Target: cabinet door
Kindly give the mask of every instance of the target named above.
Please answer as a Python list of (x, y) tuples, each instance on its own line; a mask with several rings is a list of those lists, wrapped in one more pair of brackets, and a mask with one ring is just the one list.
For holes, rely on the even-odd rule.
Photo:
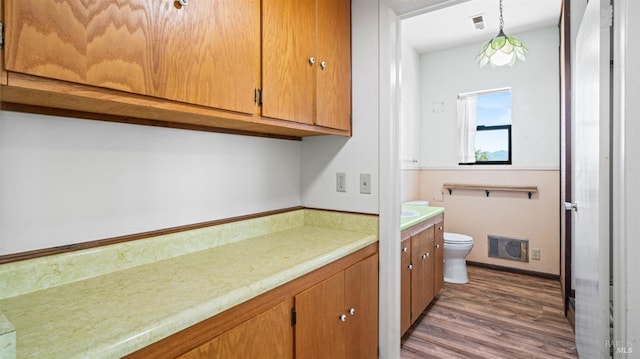
[(4, 0), (4, 16), (5, 40), (4, 63), (6, 70), (79, 83), (87, 83), (87, 53), (88, 11), (86, 3), (79, 0), (71, 1), (33, 0)]
[(415, 321), (424, 310), (433, 298), (434, 287), (433, 278), (434, 272), (433, 247), (434, 243), (433, 238), (434, 234), (433, 225), (420, 232), (412, 237), (412, 261), (413, 267), (411, 280), (412, 284), (411, 304), (412, 310), (412, 321)]
[[(159, 96), (179, 101), (245, 113), (257, 113), (257, 107), (254, 102), (255, 90), (259, 87), (260, 75), (260, 0), (191, 0), (185, 7), (176, 6), (174, 1), (163, 1), (163, 7), (168, 4), (163, 22), (153, 29), (161, 36), (153, 39), (158, 55), (153, 57), (159, 61), (152, 74), (160, 79), (156, 91)], [(158, 3), (153, 0), (138, 0), (147, 3)]]
[(317, 104), (316, 125), (345, 130), (349, 129), (351, 125), (351, 15), (350, 0), (325, 0), (318, 1), (317, 30)]
[(314, 119), (315, 77), (315, 64), (311, 63), (310, 58), (316, 61), (315, 34), (315, 0), (298, 0), (292, 1), (270, 0), (263, 0), (262, 9), (263, 29), (262, 64), (262, 116), (293, 121), (302, 123), (313, 124)]
[(346, 323), (347, 333), (345, 346), (346, 350), (346, 358), (353, 358), (372, 359), (377, 358), (378, 336), (378, 255), (374, 255), (345, 270), (345, 302), (348, 314)]
[(435, 225), (435, 237), (434, 260), (434, 295), (437, 295), (443, 287), (444, 282), (443, 277), (444, 255), (444, 222), (440, 222)]
[(292, 300), (287, 300), (228, 331), (220, 335), (208, 342), (180, 356), (179, 359), (197, 359), (202, 358), (215, 359), (270, 358), (274, 359), (287, 358), (293, 358), (293, 331), (291, 327), (291, 314)]
[(260, 0), (226, 0), (192, 1), (186, 6), (179, 6), (175, 1), (131, 0), (116, 1), (50, 0), (6, 0), (6, 19), (7, 47), (5, 53), (7, 70), (54, 79), (112, 89), (245, 113), (255, 113), (254, 90), (259, 87), (260, 63)]
[(400, 313), (401, 321), (401, 336), (408, 330), (412, 323), (411, 318), (411, 278), (412, 270), (410, 248), (410, 239), (407, 239), (401, 243), (401, 302), (400, 306), (401, 314)]
[(295, 296), (295, 305), (297, 316), (295, 328), (295, 357), (308, 359), (345, 358), (345, 347), (346, 321), (341, 321), (341, 315), (347, 315), (344, 303), (344, 290), (345, 286), (344, 271), (339, 273), (308, 289)]

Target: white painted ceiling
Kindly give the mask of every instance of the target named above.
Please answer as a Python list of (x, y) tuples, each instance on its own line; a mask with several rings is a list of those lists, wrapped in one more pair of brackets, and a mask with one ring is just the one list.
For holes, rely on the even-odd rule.
[[(403, 18), (401, 33), (403, 40), (407, 42), (420, 53), (429, 52), (473, 43), (477, 43), (479, 48), (483, 43), (496, 35), (499, 30), (499, 0), (383, 0)], [(558, 25), (560, 17), (562, 0), (503, 0), (504, 32), (509, 35), (516, 35), (520, 33), (543, 27)], [(470, 18), (483, 13), (485, 26), (484, 30), (476, 30)]]

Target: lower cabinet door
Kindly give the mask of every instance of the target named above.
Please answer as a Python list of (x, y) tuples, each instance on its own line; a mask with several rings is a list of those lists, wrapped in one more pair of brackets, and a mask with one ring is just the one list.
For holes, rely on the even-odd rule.
[(377, 359), (378, 337), (378, 255), (376, 254), (361, 261), (295, 296), (296, 323), (295, 328), (295, 357), (305, 359)]
[(239, 325), (227, 331), (208, 342), (178, 357), (184, 359), (197, 359), (201, 358), (214, 359), (239, 359), (243, 358), (288, 359), (293, 359), (293, 331), (291, 327), (291, 314), (292, 300), (287, 300), (274, 307)]
[(345, 301), (347, 312), (346, 358), (352, 358), (373, 359), (377, 358), (378, 338), (378, 254), (364, 260), (345, 270)]
[(434, 260), (434, 294), (437, 295), (443, 287), (444, 282), (443, 278), (444, 254), (444, 222), (441, 221), (435, 225), (435, 237)]
[[(410, 252), (403, 252), (401, 259), (401, 311), (400, 315), (401, 319), (401, 336), (408, 330), (412, 323), (411, 312), (411, 281), (412, 269)], [(409, 243), (401, 248), (409, 248)], [(409, 240), (404, 241), (409, 242)]]
[(345, 340), (347, 313), (344, 304), (344, 271), (339, 273), (304, 291), (294, 297), (296, 314), (295, 335), (295, 357), (307, 359), (346, 358), (345, 347)]

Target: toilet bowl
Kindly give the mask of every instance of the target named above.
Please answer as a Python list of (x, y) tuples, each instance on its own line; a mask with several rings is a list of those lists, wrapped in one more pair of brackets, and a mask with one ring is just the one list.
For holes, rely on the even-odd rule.
[(444, 232), (444, 282), (461, 284), (468, 283), (468, 278), (465, 258), (470, 252), (474, 246), (473, 238), (467, 235)]

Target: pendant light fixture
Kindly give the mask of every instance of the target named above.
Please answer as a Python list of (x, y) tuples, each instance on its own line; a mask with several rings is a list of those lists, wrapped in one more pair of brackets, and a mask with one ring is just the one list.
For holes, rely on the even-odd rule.
[(517, 59), (522, 61), (526, 61), (525, 54), (528, 50), (521, 41), (513, 36), (506, 35), (503, 31), (504, 24), (502, 10), (502, 0), (500, 0), (499, 5), (500, 19), (498, 35), (484, 44), (476, 58), (476, 62), (482, 67), (489, 63), (490, 63), (492, 67), (508, 65), (513, 66)]

